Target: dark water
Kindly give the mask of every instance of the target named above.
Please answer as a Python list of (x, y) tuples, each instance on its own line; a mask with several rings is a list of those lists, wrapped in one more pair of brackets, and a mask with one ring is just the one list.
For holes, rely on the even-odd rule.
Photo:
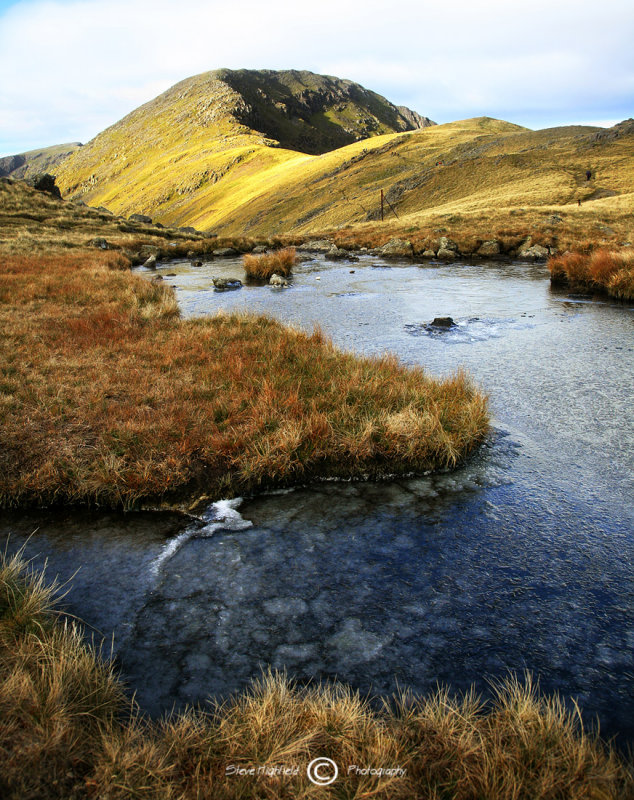
[[(602, 300), (589, 301), (551, 292), (544, 267), (521, 264), (422, 266), (387, 264), (366, 256), (358, 263), (329, 264), (319, 259), (301, 264), (289, 289), (250, 287), (220, 294), (211, 288), (211, 275), (243, 277), (238, 260), (192, 268), (188, 263), (165, 265), (187, 316), (237, 308), (266, 312), (305, 328), (317, 323), (342, 347), (365, 353), (396, 352), (405, 363), (422, 364), (438, 376), (464, 366), (490, 394), (494, 420), (492, 437), (466, 467), (454, 473), (378, 484), (329, 483), (210, 507), (203, 523), (187, 523), (175, 515), (4, 514), (0, 534), (13, 551), (37, 528), (25, 549), (38, 566), (48, 559), (48, 574), (72, 579), (65, 606), (113, 641), (121, 667), (142, 706), (152, 714), (241, 688), (266, 665), (282, 668), (301, 680), (339, 678), (374, 694), (390, 694), (399, 686), (426, 693), (440, 682), (457, 689), (487, 690), (487, 680), (530, 669), (546, 690), (577, 698), (589, 721), (599, 718), (603, 734), (634, 742), (634, 578), (633, 403), (634, 348), (632, 308)], [(429, 333), (422, 324), (449, 314), (459, 325), (448, 332)]]

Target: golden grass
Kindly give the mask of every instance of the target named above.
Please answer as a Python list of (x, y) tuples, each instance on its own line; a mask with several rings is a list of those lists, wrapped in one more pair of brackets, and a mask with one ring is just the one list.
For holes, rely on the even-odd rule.
[(338, 351), (318, 330), (310, 334), (289, 329), (270, 319), (237, 314), (181, 322), (172, 289), (129, 273), (120, 253), (75, 251), (62, 255), (4, 257), (0, 264), (0, 504), (5, 507), (38, 503), (91, 503), (128, 508), (144, 500), (177, 502), (202, 493), (215, 498), (327, 476), (359, 477), (456, 467), (482, 439), (488, 428), (487, 400), (462, 373), (442, 380), (431, 379), (422, 369), (405, 369), (394, 357), (362, 358)]
[(268, 280), (276, 273), (282, 277), (286, 277), (290, 276), (293, 267), (297, 262), (296, 252), (294, 247), (288, 247), (269, 253), (265, 253), (258, 255), (244, 254), (243, 259), (244, 267), (247, 278), (251, 279)]
[(577, 291), (597, 291), (606, 293), (618, 299), (629, 300), (634, 299), (634, 253), (631, 249), (616, 251), (600, 249), (589, 253), (568, 253), (548, 261), (548, 266), (551, 273), (551, 280), (554, 285), (566, 285)]
[[(595, 735), (585, 731), (578, 714), (567, 711), (559, 697), (542, 697), (528, 675), (523, 683), (512, 677), (498, 686), (493, 702), (484, 703), (472, 693), (455, 698), (442, 688), (426, 699), (404, 694), (379, 709), (342, 683), (300, 687), (283, 674), (267, 672), (246, 691), (205, 713), (195, 709), (154, 723), (144, 719), (125, 696), (109, 665), (98, 651), (82, 642), (77, 626), (55, 618), (51, 589), (19, 558), (0, 557), (0, 795), (7, 800), (90, 798), (163, 800), (327, 797), (408, 800), (415, 798), (466, 800), (627, 800), (634, 790), (631, 767)], [(309, 782), (305, 769), (313, 758), (331, 757), (339, 767), (339, 777), (331, 787), (322, 789)], [(274, 767), (289, 767), (295, 774), (275, 774)], [(353, 767), (375, 769), (375, 774), (362, 774)]]

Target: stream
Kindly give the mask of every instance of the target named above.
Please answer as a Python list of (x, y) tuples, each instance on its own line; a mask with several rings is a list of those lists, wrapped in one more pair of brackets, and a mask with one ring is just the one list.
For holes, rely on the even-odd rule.
[[(524, 263), (426, 264), (387, 262), (366, 254), (357, 261), (329, 262), (317, 255), (300, 262), (288, 289), (249, 285), (234, 291), (214, 292), (211, 276), (244, 278), (240, 259), (218, 259), (194, 268), (188, 261), (163, 263), (157, 271), (175, 288), (184, 317), (241, 309), (264, 313), (309, 330), (316, 324), (342, 348), (365, 354), (395, 352), (405, 364), (420, 364), (439, 377), (464, 367), (490, 395), (493, 433), (468, 464), (455, 472), (375, 483), (324, 482), (292, 490), (212, 504), (198, 522), (171, 513), (21, 512), (1, 515), (0, 541), (11, 553), (22, 546), (34, 565), (68, 583), (63, 608), (85, 621), (88, 633), (111, 646), (124, 678), (144, 710), (153, 715), (240, 690), (269, 666), (285, 670), (299, 681), (340, 679), (373, 696), (384, 696), (406, 687), (417, 693), (431, 692), (438, 684), (490, 694), (490, 682), (529, 670), (543, 689), (577, 699), (589, 724), (599, 721), (602, 735), (634, 744), (634, 413), (634, 308), (605, 298), (581, 298), (550, 289), (546, 267)], [(431, 331), (424, 326), (437, 316), (451, 316), (457, 324), (451, 330)]]

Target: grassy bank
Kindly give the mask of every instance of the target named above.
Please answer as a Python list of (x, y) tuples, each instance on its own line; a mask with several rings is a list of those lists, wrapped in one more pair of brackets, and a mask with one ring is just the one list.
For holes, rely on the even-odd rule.
[(618, 299), (627, 300), (634, 300), (634, 253), (631, 249), (618, 251), (602, 249), (589, 253), (567, 253), (559, 257), (549, 259), (548, 264), (551, 274), (552, 285), (565, 285), (576, 291), (589, 292), (602, 292)]
[(141, 501), (179, 501), (200, 495), (215, 498), (327, 476), (357, 477), (454, 467), (482, 440), (488, 426), (487, 401), (462, 373), (436, 381), (420, 369), (405, 369), (394, 357), (362, 358), (338, 351), (318, 330), (310, 334), (289, 329), (270, 319), (235, 314), (181, 322), (172, 289), (130, 273), (121, 253), (76, 251), (54, 255), (4, 257), (0, 262), (0, 502), (3, 507), (57, 503), (92, 503), (128, 509)]
[(287, 277), (291, 275), (292, 269), (295, 265), (297, 261), (296, 251), (294, 247), (289, 247), (272, 252), (255, 255), (247, 254), (243, 256), (244, 267), (247, 278), (253, 279), (266, 280), (270, 279), (274, 273), (283, 277)]
[[(206, 713), (193, 711), (153, 724), (138, 715), (110, 667), (83, 639), (75, 625), (57, 619), (52, 603), (53, 590), (19, 558), (0, 558), (0, 795), (8, 800), (93, 798), (165, 800), (263, 798), (429, 798), (527, 800), (599, 798), (603, 800), (632, 797), (634, 783), (625, 763), (604, 743), (584, 731), (578, 716), (567, 712), (558, 697), (541, 697), (529, 680), (523, 685), (512, 679), (499, 687), (495, 701), (485, 705), (472, 695), (454, 699), (442, 690), (428, 698), (403, 697), (377, 712), (362, 697), (340, 684), (300, 688), (281, 675), (267, 675), (245, 692)], [(312, 758), (331, 757), (339, 766), (339, 778), (328, 788), (310, 784), (305, 771)], [(248, 774), (250, 769), (283, 766), (298, 770), (296, 775)], [(359, 774), (354, 767), (404, 771), (397, 774)]]

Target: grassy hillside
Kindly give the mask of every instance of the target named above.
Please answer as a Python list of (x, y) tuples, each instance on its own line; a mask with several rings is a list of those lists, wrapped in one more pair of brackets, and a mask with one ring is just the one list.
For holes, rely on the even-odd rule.
[[(617, 245), (632, 239), (631, 215), (634, 208), (634, 123), (628, 121), (609, 129), (573, 126), (534, 131), (487, 117), (406, 131), (407, 124), (427, 124), (352, 83), (305, 73), (280, 73), (219, 70), (188, 79), (125, 118), (67, 159), (57, 177), (65, 195), (108, 207), (118, 213), (146, 212), (165, 224), (189, 225), (227, 235), (269, 236), (353, 232), (355, 241), (376, 244), (396, 235), (417, 234), (420, 241), (439, 232), (473, 240), (474, 249), (487, 238), (508, 235), (554, 246)], [(380, 189), (385, 191), (385, 221), (380, 221)]]
[(305, 72), (238, 71), (218, 70), (187, 79), (131, 113), (72, 155), (56, 174), (65, 197), (84, 199), (87, 203), (127, 215), (142, 210), (164, 223), (182, 224), (191, 215), (191, 198), (197, 198), (200, 206), (210, 209), (218, 197), (218, 189), (237, 173), (244, 179), (290, 161), (307, 159), (304, 152), (319, 153), (371, 135), (405, 130), (431, 122), (405, 109), (398, 109), (383, 98), (349, 82)]
[(70, 155), (82, 146), (80, 142), (75, 142), (42, 148), (11, 156), (0, 158), (0, 177), (10, 177), (16, 179), (25, 179), (39, 173), (50, 173), (55, 174), (58, 165)]

